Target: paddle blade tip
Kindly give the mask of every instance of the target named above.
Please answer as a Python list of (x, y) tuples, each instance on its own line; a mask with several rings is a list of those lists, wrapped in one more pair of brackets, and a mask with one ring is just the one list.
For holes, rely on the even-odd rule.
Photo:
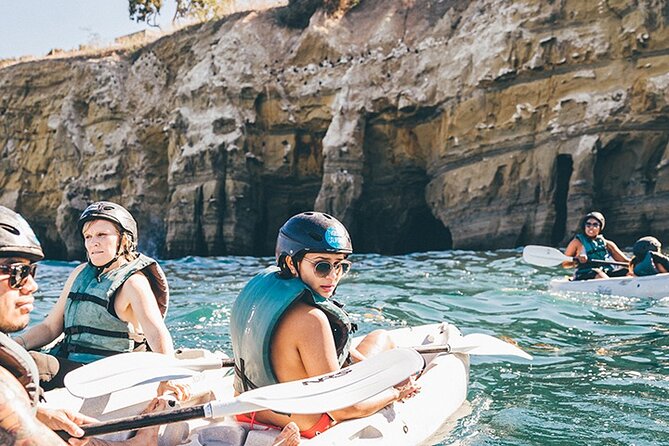
[(566, 256), (556, 248), (546, 246), (534, 245), (528, 245), (524, 247), (522, 257), (525, 262), (531, 264), (538, 266), (549, 267), (560, 265), (564, 261), (570, 260), (570, 257)]

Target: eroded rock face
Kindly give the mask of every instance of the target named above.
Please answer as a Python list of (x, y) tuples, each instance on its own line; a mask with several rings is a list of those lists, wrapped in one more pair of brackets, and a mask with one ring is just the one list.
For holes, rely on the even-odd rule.
[(75, 258), (83, 253), (75, 222), (89, 201), (106, 199), (122, 203), (134, 213), (140, 225), (140, 248), (165, 256), (236, 254), (271, 254), (278, 228), (292, 214), (313, 208), (337, 215), (350, 228), (356, 251), (394, 253), (446, 248), (487, 249), (517, 246), (528, 243), (566, 243), (584, 212), (597, 208), (607, 215), (607, 235), (624, 245), (647, 233), (669, 240), (669, 102), (668, 9), (664, 2), (638, 1), (414, 1), (366, 0), (342, 17), (313, 16), (306, 30), (289, 29), (278, 24), (275, 12), (240, 14), (218, 22), (196, 26), (160, 40), (132, 54), (115, 54), (93, 59), (74, 58), (25, 63), (0, 69), (0, 203), (18, 210), (32, 221), (51, 258)]

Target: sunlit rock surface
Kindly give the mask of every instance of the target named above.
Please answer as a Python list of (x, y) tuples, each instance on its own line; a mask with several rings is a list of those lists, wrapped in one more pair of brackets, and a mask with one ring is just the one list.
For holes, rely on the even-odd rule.
[(199, 25), (164, 38), (132, 54), (114, 54), (98, 58), (70, 58), (17, 64), (0, 70), (0, 203), (17, 209), (34, 224), (50, 258), (80, 257), (83, 248), (74, 223), (82, 209), (92, 200), (107, 199), (125, 204), (139, 220), (141, 248), (163, 256), (238, 254), (271, 254), (278, 228), (292, 213), (313, 208), (334, 214), (350, 227), (356, 251), (391, 253), (450, 248), (477, 249), (513, 247), (529, 243), (561, 244), (570, 238), (582, 214), (596, 207), (607, 215), (606, 235), (625, 245), (648, 233), (669, 241), (669, 39), (667, 2), (610, 0), (606, 1), (398, 1), (364, 0), (345, 15), (330, 17), (318, 11), (305, 29), (290, 29), (277, 22), (277, 11), (238, 14), (218, 22)]

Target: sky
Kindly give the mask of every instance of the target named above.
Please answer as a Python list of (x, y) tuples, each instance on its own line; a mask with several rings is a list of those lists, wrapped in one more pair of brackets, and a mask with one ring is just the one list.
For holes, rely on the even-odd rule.
[[(112, 43), (114, 38), (149, 28), (147, 24), (132, 22), (129, 17), (127, 0), (0, 0), (0, 59), (4, 59), (30, 55), (39, 57), (45, 55), (52, 49), (56, 48), (64, 50), (77, 49), (80, 44), (95, 44), (101, 46)], [(166, 0), (158, 24), (169, 30), (174, 9), (174, 0)]]

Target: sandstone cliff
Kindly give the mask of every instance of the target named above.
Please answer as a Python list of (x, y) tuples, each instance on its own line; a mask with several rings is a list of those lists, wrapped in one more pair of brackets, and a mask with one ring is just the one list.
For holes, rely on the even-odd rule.
[(83, 252), (74, 221), (89, 201), (108, 198), (128, 206), (140, 222), (140, 247), (165, 256), (271, 253), (277, 229), (293, 213), (314, 208), (335, 214), (350, 227), (357, 252), (395, 253), (446, 248), (492, 249), (534, 243), (565, 243), (583, 213), (596, 207), (608, 216), (607, 235), (624, 245), (649, 232), (669, 242), (669, 31), (669, 6), (665, 1), (407, 0), (365, 0), (340, 18), (317, 12), (305, 29), (291, 29), (279, 24), (276, 11), (241, 14), (186, 29), (130, 54), (116, 53), (96, 58), (67, 58), (19, 64), (0, 69), (0, 203), (17, 209), (35, 225), (50, 257), (74, 258)]

